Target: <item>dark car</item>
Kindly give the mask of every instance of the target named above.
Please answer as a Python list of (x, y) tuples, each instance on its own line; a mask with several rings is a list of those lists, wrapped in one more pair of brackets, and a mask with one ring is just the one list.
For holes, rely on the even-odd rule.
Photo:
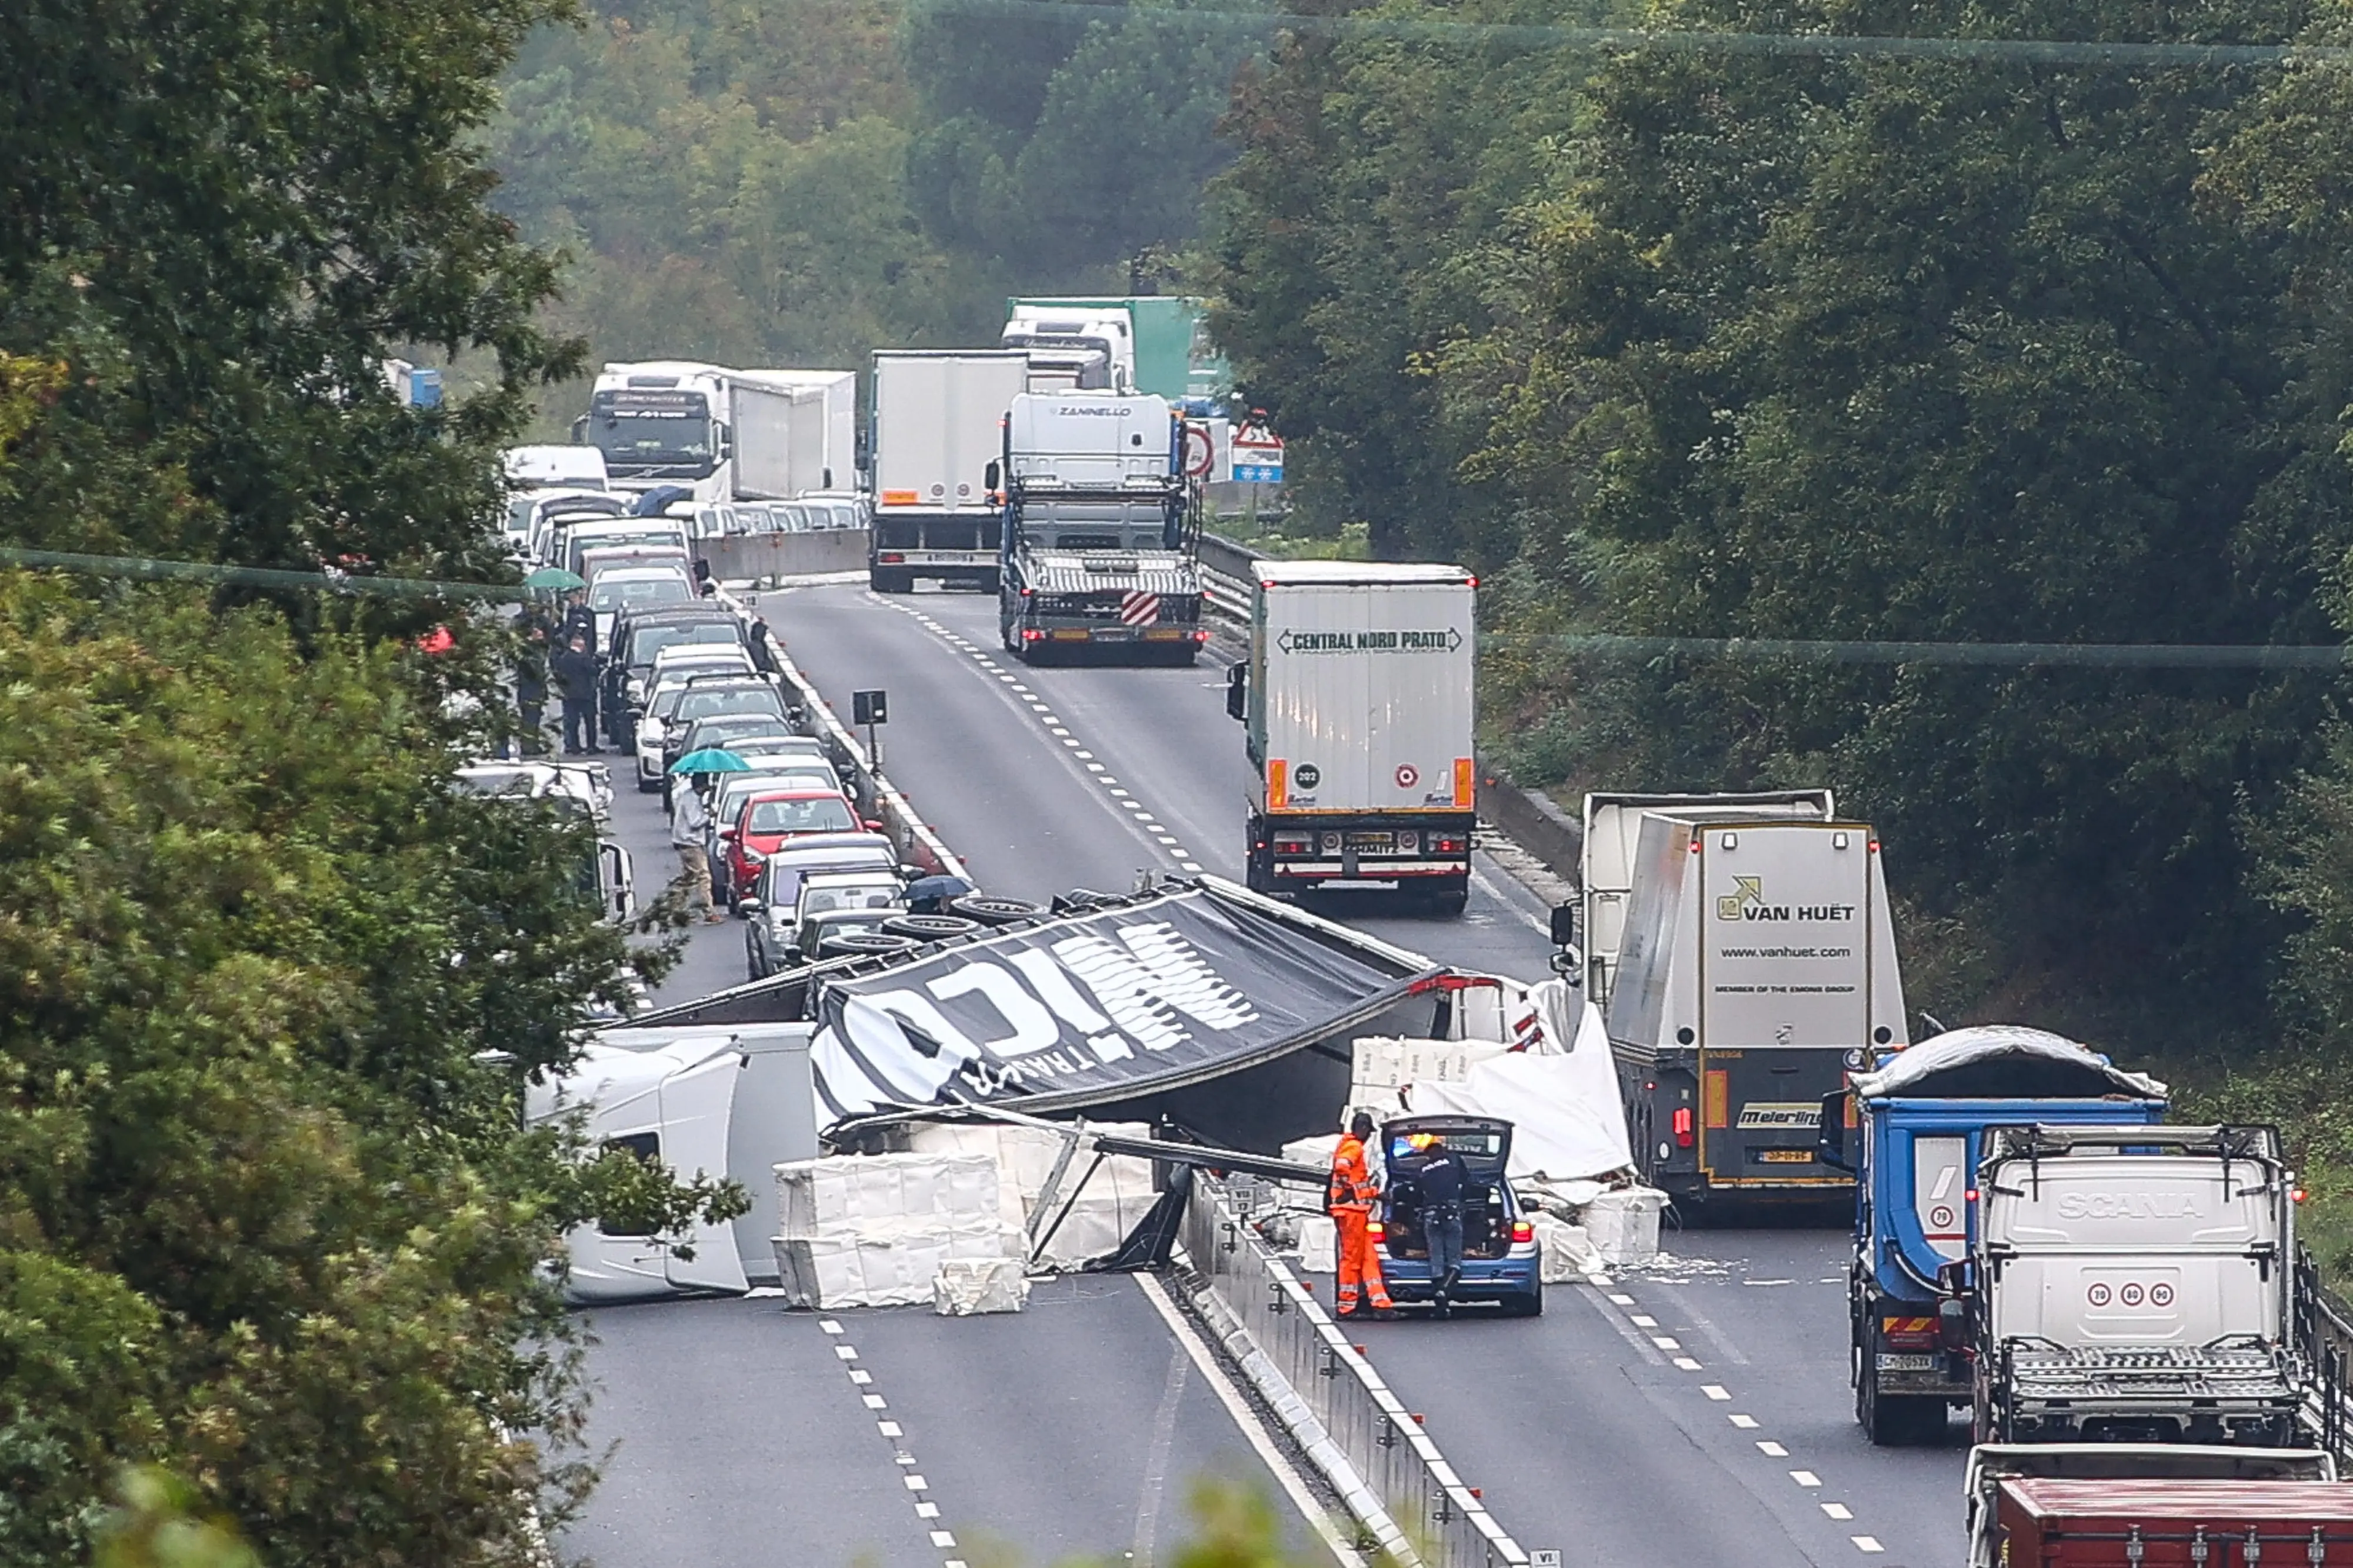
[(735, 742), (797, 737), (798, 733), (790, 720), (764, 713), (729, 713), (698, 720), (684, 730), (680, 756), (704, 750), (731, 750)]
[(664, 801), (669, 801), (670, 769), (686, 752), (685, 742), (696, 721), (725, 715), (763, 716), (787, 722), (790, 714), (780, 694), (772, 686), (753, 677), (691, 678), (666, 717), (661, 760)]
[(754, 897), (741, 901), (746, 922), (747, 971), (755, 979), (796, 966), (799, 960), (788, 951), (797, 931), (794, 924), (802, 879), (813, 872), (875, 870), (904, 874), (891, 840), (879, 834), (851, 832), (795, 839), (769, 856), (762, 868)]
[(1506, 1175), (1513, 1124), (1499, 1119), (1456, 1115), (1403, 1117), (1385, 1123), (1379, 1132), (1385, 1174), (1382, 1208), (1375, 1238), (1383, 1279), (1393, 1300), (1429, 1303), (1434, 1299), (1434, 1283), (1421, 1223), (1422, 1205), (1417, 1177), (1432, 1158), (1437, 1140), (1461, 1158), (1466, 1175), (1463, 1190), (1463, 1262), (1449, 1303), (1495, 1302), (1506, 1315), (1536, 1316), (1543, 1310), (1540, 1258), (1532, 1221), (1522, 1210)]
[(656, 655), (663, 648), (681, 642), (745, 646), (746, 631), (742, 622), (721, 606), (700, 602), (688, 605), (655, 607), (626, 614), (616, 622), (606, 652), (606, 672), (602, 703), (607, 732), (623, 738), (623, 750), (632, 749), (634, 742), (628, 736), (644, 700), (644, 683)]

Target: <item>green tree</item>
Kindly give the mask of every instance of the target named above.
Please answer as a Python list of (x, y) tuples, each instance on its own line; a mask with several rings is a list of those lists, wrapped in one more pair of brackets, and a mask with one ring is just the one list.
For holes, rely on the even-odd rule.
[[(523, 390), (566, 364), (568, 353), (534, 324), (554, 273), (482, 200), (493, 181), (474, 138), (495, 102), (496, 80), (528, 27), (565, 12), (564, 0), (243, 0), (163, 13), (122, 0), (26, 0), (0, 14), (0, 152), (12, 174), (0, 204), (0, 348), (58, 353), (77, 363), (60, 416), (19, 456), (22, 506), (6, 523), (18, 542), (148, 552), (301, 570), (340, 560), (373, 562), (410, 575), (480, 579), (499, 569), (491, 451), (521, 424)], [(78, 477), (43, 445), (86, 427), (185, 474), (190, 508), (88, 515), (74, 503)], [(393, 342), (476, 352), (494, 371), (485, 390), (431, 415), (398, 405), (380, 365)]]

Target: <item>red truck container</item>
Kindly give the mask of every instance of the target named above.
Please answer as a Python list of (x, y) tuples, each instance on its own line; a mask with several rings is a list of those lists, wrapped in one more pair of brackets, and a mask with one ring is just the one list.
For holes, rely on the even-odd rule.
[(2353, 1486), (2332, 1482), (2191, 1479), (2012, 1479), (2000, 1483), (1998, 1510), (2003, 1568), (2353, 1568)]

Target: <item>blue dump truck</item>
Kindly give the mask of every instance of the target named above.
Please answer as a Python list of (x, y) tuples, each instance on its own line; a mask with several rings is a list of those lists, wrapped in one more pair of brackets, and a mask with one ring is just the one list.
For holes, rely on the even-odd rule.
[(1939, 1330), (1939, 1272), (1967, 1257), (1978, 1220), (1977, 1173), (1987, 1128), (2021, 1125), (2143, 1125), (2161, 1120), (2167, 1109), (2167, 1087), (2055, 1034), (2016, 1026), (1987, 1026), (1951, 1030), (1899, 1052), (1880, 1055), (1873, 1070), (1853, 1072), (1847, 1088), (1823, 1098), (1819, 1153), (1823, 1163), (1856, 1174), (1854, 1248), (1850, 1275), (1851, 1366), (1857, 1419), (1873, 1444), (1886, 1446), (1933, 1443), (1944, 1434), (1948, 1407), (1972, 1399), (1971, 1371), (1964, 1353), (1946, 1349)]

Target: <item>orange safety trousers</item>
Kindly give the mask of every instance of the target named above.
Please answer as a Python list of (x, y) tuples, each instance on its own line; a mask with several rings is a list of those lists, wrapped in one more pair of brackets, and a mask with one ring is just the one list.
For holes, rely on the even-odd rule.
[(1337, 1230), (1338, 1289), (1336, 1309), (1344, 1315), (1360, 1310), (1360, 1297), (1368, 1297), (1371, 1310), (1391, 1310), (1393, 1303), (1387, 1291), (1377, 1252), (1368, 1231), (1369, 1214), (1366, 1210), (1350, 1207), (1333, 1210)]

